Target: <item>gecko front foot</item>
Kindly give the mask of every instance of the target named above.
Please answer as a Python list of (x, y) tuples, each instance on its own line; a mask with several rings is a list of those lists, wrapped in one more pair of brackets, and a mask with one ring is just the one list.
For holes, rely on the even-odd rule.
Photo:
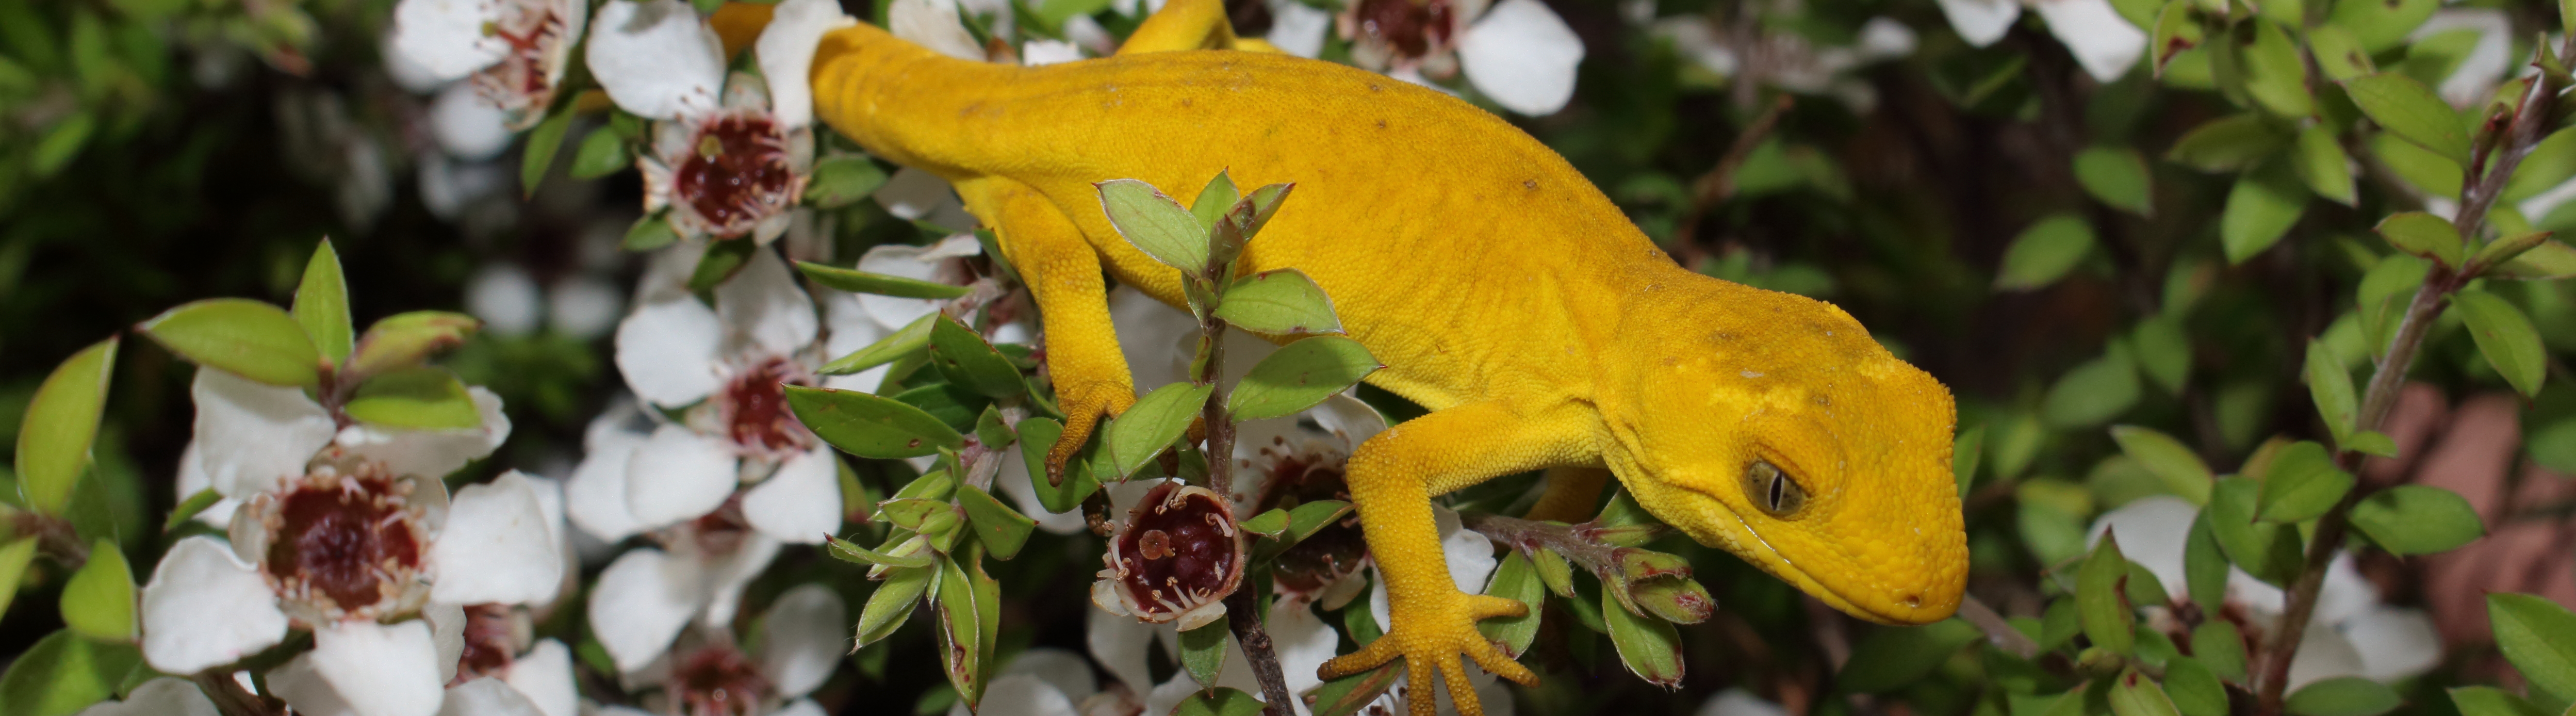
[(1537, 676), (1505, 654), (1475, 627), (1478, 619), (1523, 616), (1529, 607), (1517, 600), (1481, 595), (1468, 595), (1442, 584), (1440, 596), (1421, 595), (1408, 599), (1393, 599), (1389, 609), (1393, 624), (1391, 631), (1356, 652), (1330, 660), (1318, 669), (1318, 677), (1327, 680), (1369, 671), (1401, 656), (1405, 661), (1409, 681), (1408, 706), (1411, 716), (1433, 716), (1436, 709), (1435, 677), (1448, 688), (1460, 716), (1481, 716), (1482, 709), (1462, 667), (1462, 652), (1487, 671), (1526, 686), (1537, 684)]
[(1065, 415), (1064, 428), (1057, 443), (1050, 448), (1046, 463), (1050, 480), (1060, 480), (1065, 462), (1086, 443), (1102, 416), (1115, 417), (1123, 412), (1136, 401), (1133, 388), (1122, 382), (1095, 381), (1058, 384), (1059, 404)]

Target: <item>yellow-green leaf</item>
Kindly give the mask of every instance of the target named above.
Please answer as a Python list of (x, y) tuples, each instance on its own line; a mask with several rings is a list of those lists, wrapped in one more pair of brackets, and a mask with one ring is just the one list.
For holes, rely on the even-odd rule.
[(58, 366), (30, 397), (15, 442), (15, 467), (18, 487), (28, 507), (42, 514), (62, 515), (91, 458), (91, 445), (98, 431), (119, 339), (112, 337), (78, 352)]
[(2457, 163), (2465, 165), (2470, 157), (2470, 138), (2458, 115), (2434, 92), (2412, 77), (2396, 72), (2382, 72), (2343, 82), (2348, 94), (2364, 113), (2383, 128)]
[(284, 310), (264, 302), (233, 298), (201, 300), (176, 307), (138, 325), (139, 329), (176, 354), (201, 365), (223, 370), (260, 383), (292, 387), (309, 387), (318, 384), (321, 355), (299, 322)]
[(290, 311), (312, 339), (324, 360), (336, 364), (350, 354), (355, 339), (343, 270), (332, 243), (326, 238), (319, 242), (302, 275)]
[(2452, 295), (2452, 308), (2465, 323), (2481, 355), (2515, 388), (2527, 396), (2536, 396), (2545, 376), (2547, 355), (2536, 329), (2520, 310), (2501, 298), (2483, 290), (2467, 289)]
[(112, 540), (100, 539), (93, 542), (88, 559), (65, 584), (59, 602), (60, 612), (68, 629), (92, 640), (114, 642), (131, 642), (136, 636), (136, 602), (134, 581), (126, 559)]

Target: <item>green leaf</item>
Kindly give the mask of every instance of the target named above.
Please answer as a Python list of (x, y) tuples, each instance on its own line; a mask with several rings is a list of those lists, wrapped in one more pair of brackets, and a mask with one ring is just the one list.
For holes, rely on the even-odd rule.
[(2238, 264), (2272, 246), (2297, 222), (2308, 196), (2307, 190), (2281, 162), (2269, 162), (2247, 172), (2236, 181), (2228, 196), (2220, 221), (2221, 239), (2229, 264)]
[(880, 565), (899, 568), (925, 568), (931, 566), (933, 560), (929, 554), (918, 552), (906, 554), (894, 554), (889, 551), (872, 550), (834, 536), (827, 535), (827, 550), (833, 557), (848, 562), (873, 566)]
[(2440, 0), (2398, 0), (2391, 2), (2335, 2), (2330, 16), (2332, 25), (2349, 29), (2363, 51), (2375, 54), (2398, 46), (2440, 6)]
[(567, 106), (536, 126), (527, 136), (527, 143), (524, 148), (521, 172), (523, 195), (532, 197), (535, 191), (541, 184), (559, 151), (568, 131), (575, 112), (571, 106)]
[(2132, 148), (2095, 146), (2079, 152), (2074, 159), (2073, 168), (2079, 183), (2092, 195), (2106, 204), (2143, 216), (2152, 215), (2152, 183), (2144, 158)]
[[(2195, 518), (2187, 534), (2185, 549), (2185, 563), (2186, 591), (2192, 600), (2207, 610), (2223, 603), (2231, 566), (2210, 525), (2209, 511), (2205, 507)], [(2195, 654), (2202, 653), (2195, 647)]]
[(941, 448), (955, 449), (963, 445), (963, 435), (924, 411), (896, 400), (859, 391), (789, 385), (784, 387), (784, 395), (797, 419), (820, 438), (842, 450), (861, 457), (895, 459), (929, 455)]
[(2061, 213), (2042, 219), (2016, 237), (2004, 256), (1995, 284), (1998, 290), (2027, 290), (2040, 288), (2054, 283), (2079, 264), (2092, 250), (2096, 239), (2090, 225), (2077, 215)]
[(1483, 594), (1521, 601), (1528, 608), (1527, 613), (1519, 617), (1495, 617), (1478, 622), (1478, 628), (1485, 637), (1496, 642), (1507, 657), (1517, 659), (1526, 652), (1535, 639), (1540, 625), (1547, 588), (1540, 578), (1536, 568), (1526, 555), (1517, 550), (1511, 550), (1495, 570)]
[(1202, 226), (1212, 226), (1242, 198), (1228, 171), (1221, 170), (1203, 188), (1189, 207), (1190, 211)]
[(2447, 220), (2419, 211), (2393, 214), (2382, 221), (2375, 229), (2393, 246), (2402, 251), (2423, 258), (2437, 260), (2444, 266), (2457, 268), (2462, 265), (2462, 239), (2457, 229)]
[(980, 645), (992, 637), (984, 632), (981, 613), (989, 609), (998, 609), (999, 605), (982, 600), (970, 578), (956, 559), (942, 560), (938, 567), (939, 583), (932, 595), (939, 626), (937, 633), (944, 671), (963, 702), (971, 712), (979, 700), (989, 664)]
[(2398, 456), (2398, 449), (2392, 438), (2383, 433), (2372, 431), (2361, 431), (2354, 434), (2344, 448), (2370, 455), (2393, 459)]
[(999, 399), (1016, 396), (1026, 391), (1027, 386), (1017, 368), (978, 334), (954, 319), (942, 317), (932, 324), (929, 339), (931, 364), (954, 384), (990, 398)]
[(2256, 513), (2261, 521), (2283, 524), (2294, 524), (2321, 516), (2342, 500), (2354, 485), (2354, 477), (2336, 466), (2326, 447), (2311, 441), (2300, 441), (2289, 446), (2275, 455), (2263, 478), (2257, 501)]
[(926, 349), (933, 326), (942, 318), (941, 314), (933, 313), (924, 316), (879, 340), (828, 363), (816, 371), (823, 375), (842, 375), (856, 373), (881, 365), (897, 361)]
[(2140, 369), (2159, 386), (2176, 396), (2181, 394), (2189, 377), (2193, 360), (2191, 342), (2178, 315), (2168, 313), (2142, 321), (2136, 327), (2131, 341)]
[(2432, 91), (2414, 78), (2398, 72), (2382, 72), (2343, 82), (2348, 94), (2365, 114), (2384, 129), (2462, 165), (2468, 164), (2471, 153), (2470, 138), (2458, 115)]
[(2094, 646), (2125, 656), (2134, 649), (2134, 614), (2125, 596), (2125, 581), (2130, 571), (2130, 564), (2120, 552), (2115, 534), (2106, 531), (2077, 573), (2077, 612), (2085, 634)]
[(2297, 177), (2318, 196), (2351, 207), (2357, 199), (2349, 157), (2330, 128), (2321, 124), (2308, 126), (2300, 132), (2291, 165)]
[(909, 617), (932, 586), (940, 570), (934, 566), (917, 568), (896, 568), (887, 571), (884, 579), (869, 597), (856, 629), (856, 645), (865, 646), (891, 635)]
[(2110, 355), (2079, 365), (2062, 376), (2050, 389), (2044, 405), (2044, 412), (2049, 423), (2060, 427), (2077, 428), (2099, 425), (2119, 416), (2135, 404), (2139, 396), (2139, 384), (2134, 363), (2124, 352), (2114, 351)]
[(1613, 643), (1622, 663), (1628, 670), (1649, 683), (1667, 689), (1677, 688), (1683, 675), (1684, 667), (1678, 631), (1671, 623), (1656, 618), (1638, 615), (1621, 606), (1612, 594), (1617, 590), (1604, 587), (1600, 610)]
[(2314, 56), (2320, 69), (2330, 81), (2341, 82), (2377, 72), (2369, 53), (2361, 47), (2360, 40), (2349, 30), (2339, 25), (2323, 24), (2307, 29), (2308, 51)]
[(2547, 242), (2553, 233), (2548, 231), (2532, 231), (2516, 235), (2503, 237), (2481, 246), (2470, 262), (2473, 269), (2482, 274), (2492, 271), (2513, 261), (2527, 252)]
[(89, 639), (112, 642), (131, 642), (137, 636), (135, 587), (130, 567), (115, 542), (105, 539), (93, 541), (88, 559), (66, 582), (59, 601), (60, 613), (68, 629)]
[(390, 316), (373, 324), (359, 340), (347, 363), (345, 375), (366, 376), (417, 366), (434, 354), (462, 344), (469, 335), (480, 327), (480, 321), (464, 314), (436, 311), (414, 311)]
[(589, 131), (578, 147), (568, 171), (572, 178), (584, 180), (595, 179), (613, 174), (631, 165), (626, 143), (618, 134), (603, 127)]
[(621, 242), (623, 248), (628, 251), (643, 252), (661, 248), (677, 241), (679, 237), (662, 214), (652, 214), (641, 218), (628, 229)]
[(2255, 522), (2255, 506), (2261, 486), (2258, 482), (2241, 476), (2218, 480), (2204, 515), (2218, 544), (2231, 561), (2251, 575), (2278, 586), (2294, 581), (2302, 567), (2301, 536), (2294, 526)]
[(466, 387), (451, 373), (443, 369), (430, 367), (414, 367), (396, 370), (372, 377), (360, 384), (344, 408), (349, 417), (362, 422), (407, 429), (455, 429), (474, 428), (481, 425), (481, 416)]
[[(1250, 716), (1263, 713), (1264, 704), (1252, 694), (1228, 687), (1217, 687), (1195, 693), (1175, 706), (1172, 716)], [(1184, 633), (1184, 642), (1189, 637)]]
[(2248, 113), (2213, 120), (2196, 127), (2179, 139), (2167, 152), (2165, 159), (2206, 172), (2230, 172), (2245, 169), (2278, 152), (2293, 137), (2286, 127), (2260, 114)]
[(2375, 543), (2392, 553), (2403, 555), (2431, 554), (2455, 549), (2484, 535), (2484, 527), (2478, 515), (2460, 495), (2447, 489), (2421, 485), (2402, 485), (2365, 497), (2351, 512), (2350, 521)]
[(1343, 332), (1331, 302), (1319, 286), (1298, 269), (1277, 269), (1240, 278), (1225, 288), (1214, 315), (1233, 325), (1257, 333), (1276, 335), (1335, 334)]
[(1096, 184), (1104, 208), (1112, 224), (1127, 241), (1146, 254), (1191, 276), (1206, 273), (1208, 262), (1207, 228), (1178, 203), (1146, 183), (1131, 179), (1114, 179)]
[(300, 324), (284, 310), (263, 302), (233, 298), (217, 298), (180, 305), (138, 325), (141, 330), (174, 353), (200, 365), (219, 369), (257, 382), (286, 387), (310, 387), (318, 384), (321, 356)]
[(2327, 425), (2339, 444), (2347, 440), (2352, 431), (2357, 412), (2357, 402), (2349, 373), (2345, 370), (2343, 361), (2321, 342), (2311, 338), (2306, 352), (2304, 374), (2315, 406), (2320, 417)]
[[(2246, 90), (2259, 105), (2278, 116), (2294, 119), (2307, 117), (2315, 113), (2315, 104), (2308, 90), (2305, 59), (2297, 41), (2291, 38), (2278, 22), (2254, 22), (2253, 43), (2244, 49), (2243, 56), (2247, 75)], [(2283, 3), (2276, 1), (2264, 3), (2263, 9), (2269, 11)]]
[(2288, 695), (2285, 705), (2287, 712), (2301, 716), (2376, 716), (2395, 709), (2403, 703), (2400, 697), (2385, 685), (2363, 677), (2347, 676), (2313, 682)]
[(1045, 463), (1049, 448), (1059, 440), (1062, 430), (1061, 424), (1052, 418), (1037, 417), (1021, 421), (1016, 427), (1022, 447), (1021, 452), (1040, 502), (1046, 511), (1056, 513), (1073, 512), (1099, 485), (1089, 467), (1089, 461), (1076, 458), (1066, 461), (1060, 485), (1049, 485)]
[[(1837, 678), (1839, 690), (1848, 693), (1880, 693), (1907, 686), (1929, 675), (1955, 652), (1978, 638), (1979, 630), (1962, 620), (1954, 618), (1918, 627), (1882, 627), (1873, 630), (1853, 646), (1850, 657)], [(1604, 604), (1604, 612), (1621, 611)]]
[(2213, 480), (2212, 473), (2193, 451), (2175, 439), (2153, 429), (2127, 425), (2114, 425), (2109, 431), (2126, 454), (2160, 479), (2165, 486), (2196, 505), (2207, 503)]
[(919, 409), (962, 434), (972, 429), (981, 412), (990, 407), (990, 401), (979, 394), (947, 382), (933, 382), (915, 387), (893, 396), (895, 400)]
[(2134, 668), (2123, 669), (2114, 679), (2107, 699), (2111, 712), (2117, 716), (2182, 716), (2176, 704), (2158, 684)]
[(2241, 633), (2232, 622), (2220, 618), (2204, 622), (2193, 630), (2191, 637), (2193, 658), (2209, 668), (2214, 675), (2229, 681), (2244, 682), (2248, 676), (2245, 644)]
[(98, 432), (119, 339), (113, 337), (87, 347), (59, 364), (28, 399), (15, 442), (15, 466), (17, 486), (28, 507), (41, 514), (60, 516), (68, 505), (77, 483), (91, 462), (92, 444)]
[(1011, 560), (1026, 542), (1035, 524), (1034, 520), (1003, 504), (988, 493), (971, 485), (962, 485), (957, 492), (957, 504), (963, 508), (978, 537), (996, 559)]
[[(2206, 32), (2196, 17), (2191, 2), (2172, 2), (2164, 4), (2152, 25), (2141, 26), (2151, 31), (2152, 67), (2157, 78), (2164, 79), (2171, 63), (2185, 52), (2199, 47), (2206, 38)], [(2205, 59), (2201, 66), (2206, 67), (2205, 54), (2195, 56)]]
[(21, 586), (21, 582), (38, 546), (39, 538), (33, 535), (15, 539), (0, 546), (0, 614), (4, 614)]
[(692, 293), (705, 294), (730, 278), (746, 265), (752, 252), (762, 249), (756, 242), (744, 239), (710, 241), (708, 248), (693, 268), (687, 286)]
[(1239, 521), (1237, 526), (1244, 531), (1269, 540), (1275, 540), (1284, 535), (1289, 523), (1289, 511), (1284, 509), (1273, 508), (1254, 517)]
[[(1405, 674), (1404, 665), (1401, 661), (1392, 661), (1375, 669), (1326, 682), (1311, 691), (1312, 712), (1316, 716), (1351, 716), (1374, 702)], [(1357, 611), (1363, 620), (1372, 623), (1364, 608)], [(1345, 614), (1355, 613), (1346, 607)]]
[(202, 489), (182, 500), (165, 520), (163, 531), (168, 532), (176, 529), (221, 500), (224, 496), (210, 488)]
[(1311, 408), (1383, 367), (1360, 343), (1342, 336), (1313, 336), (1289, 343), (1260, 360), (1236, 386), (1228, 399), (1228, 410), (1237, 422), (1290, 416)]
[(85, 111), (76, 111), (57, 122), (45, 131), (44, 136), (37, 141), (28, 161), (30, 171), (40, 177), (50, 177), (78, 156), (97, 127), (95, 116)]
[(2547, 354), (2532, 323), (2520, 310), (2496, 295), (2477, 289), (2464, 289), (2451, 296), (2451, 307), (2465, 323), (2481, 355), (2515, 388), (2527, 396), (2536, 396), (2542, 384), (2547, 366)]
[(2485, 275), (2493, 277), (2530, 280), (2549, 280), (2576, 277), (2576, 249), (2556, 240), (2546, 240), (2532, 247)]
[(2499, 647), (2513, 666), (2535, 685), (2564, 701), (2576, 696), (2576, 615), (2546, 598), (2528, 594), (2490, 593), (2487, 598), (2487, 606)]
[(1153, 460), (1182, 435), (1207, 402), (1214, 386), (1188, 383), (1174, 383), (1157, 389), (1140, 399), (1123, 414), (1111, 420), (1103, 446), (1112, 454), (1119, 477), (1132, 476), (1148, 462)]
[(311, 338), (324, 361), (336, 364), (350, 354), (353, 348), (354, 332), (342, 266), (330, 241), (326, 238), (319, 242), (302, 275), (290, 311)]
[(131, 645), (103, 643), (82, 639), (67, 629), (50, 633), (17, 657), (0, 677), (0, 716), (68, 716), (114, 696), (116, 687), (142, 663), (141, 652)]
[(958, 507), (950, 502), (938, 499), (900, 497), (880, 502), (876, 517), (911, 532), (922, 534), (938, 533), (954, 527), (958, 521)]
[(848, 292), (925, 299), (949, 299), (964, 296), (971, 291), (970, 287), (914, 279), (830, 266), (813, 262), (799, 261), (796, 267), (811, 280), (820, 285)]
[(1227, 621), (1221, 619), (1179, 633), (1180, 659), (1185, 671), (1203, 687), (1213, 687), (1224, 666), (1229, 633)]
[(2449, 688), (2448, 693), (2461, 716), (2550, 716), (2550, 714), (2520, 697), (2493, 687), (2481, 686), (2468, 686)]
[(825, 209), (833, 209), (847, 206), (871, 195), (889, 180), (889, 175), (870, 158), (858, 155), (843, 155), (826, 158), (817, 163), (804, 197), (807, 202)]
[(2182, 716), (2228, 716), (2228, 700), (2224, 685), (2211, 669), (2194, 657), (2178, 657), (2167, 662), (2163, 686), (2173, 705)]
[(1952, 466), (1960, 497), (1964, 501), (1972, 488), (1982, 453), (1986, 426), (1979, 425), (1958, 432), (1955, 438), (1952, 460)]

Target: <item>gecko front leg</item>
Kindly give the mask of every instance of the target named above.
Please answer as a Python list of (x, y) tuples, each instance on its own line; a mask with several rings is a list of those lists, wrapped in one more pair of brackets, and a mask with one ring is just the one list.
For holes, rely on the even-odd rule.
[(1002, 177), (986, 176), (959, 182), (957, 188), (971, 212), (995, 227), (998, 245), (1034, 293), (1044, 320), (1046, 359), (1066, 420), (1060, 440), (1050, 448), (1046, 464), (1050, 475), (1059, 475), (1067, 459), (1084, 445), (1101, 416), (1117, 416), (1136, 401), (1132, 378), (1116, 337), (1107, 306), (1106, 288), (1097, 251), (1062, 210), (1032, 186)]
[(1481, 618), (1526, 615), (1526, 605), (1511, 599), (1462, 593), (1451, 580), (1433, 522), (1429, 497), (1514, 472), (1588, 461), (1586, 434), (1565, 410), (1546, 416), (1522, 413), (1498, 403), (1479, 403), (1441, 410), (1387, 429), (1360, 446), (1350, 460), (1347, 477), (1371, 554), (1388, 589), (1391, 624), (1387, 634), (1356, 652), (1329, 661), (1318, 670), (1319, 677), (1328, 680), (1373, 669), (1401, 656), (1410, 679), (1409, 708), (1413, 716), (1432, 716), (1435, 710), (1435, 674), (1463, 716), (1480, 716), (1482, 710), (1462, 668), (1462, 653), (1490, 672), (1528, 686), (1536, 683), (1536, 675), (1506, 655), (1475, 628)]

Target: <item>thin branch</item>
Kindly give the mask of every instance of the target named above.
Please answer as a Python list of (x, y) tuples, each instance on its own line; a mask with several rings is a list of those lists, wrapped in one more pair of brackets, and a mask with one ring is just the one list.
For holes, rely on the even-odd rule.
[(1737, 135), (1727, 151), (1712, 169), (1695, 180), (1692, 185), (1691, 204), (1675, 231), (1674, 249), (1677, 261), (1685, 268), (1692, 268), (1699, 257), (1706, 252), (1699, 247), (1696, 237), (1697, 228), (1709, 210), (1733, 196), (1736, 189), (1734, 178), (1738, 169), (1750, 154), (1772, 131), (1787, 110), (1795, 105), (1793, 95), (1781, 94), (1774, 103)]
[(229, 675), (212, 669), (195, 675), (191, 678), (224, 716), (277, 716), (282, 712), (263, 698), (251, 693)]
[[(1234, 432), (1230, 413), (1226, 410), (1227, 394), (1222, 382), (1226, 321), (1214, 317), (1212, 308), (1202, 320), (1203, 352), (1194, 381), (1213, 387), (1202, 413), (1205, 430), (1209, 488), (1223, 499), (1231, 500)], [(1263, 694), (1265, 716), (1292, 716), (1294, 699), (1284, 681), (1284, 671), (1264, 626), (1258, 600), (1264, 597), (1245, 587), (1259, 582), (1247, 580), (1224, 599), (1229, 626), (1243, 651)]]

